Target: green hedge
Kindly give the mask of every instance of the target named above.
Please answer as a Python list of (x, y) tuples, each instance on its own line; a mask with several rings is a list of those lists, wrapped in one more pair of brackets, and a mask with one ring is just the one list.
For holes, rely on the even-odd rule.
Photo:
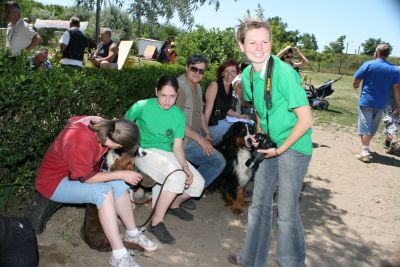
[[(2, 143), (0, 147), (0, 214), (12, 206), (16, 209), (24, 204), (29, 199), (32, 192), (37, 168), (47, 148), (64, 125), (69, 117), (77, 115), (98, 115), (107, 118), (120, 118), (132, 104), (138, 100), (154, 96), (155, 81), (163, 74), (171, 74), (177, 76), (184, 72), (184, 67), (179, 65), (141, 64), (132, 69), (116, 70), (107, 71), (87, 68), (80, 71), (58, 68), (48, 71), (43, 70), (31, 71), (26, 63), (26, 55), (22, 55), (15, 60), (11, 59), (10, 54), (0, 49), (0, 135)], [(211, 70), (204, 79), (204, 86), (214, 78)]]

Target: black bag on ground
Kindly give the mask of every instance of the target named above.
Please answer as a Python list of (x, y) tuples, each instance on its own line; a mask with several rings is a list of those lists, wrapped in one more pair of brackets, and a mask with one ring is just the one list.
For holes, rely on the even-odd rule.
[(39, 260), (39, 256), (36, 235), (29, 220), (25, 218), (12, 218), (0, 216), (0, 266), (5, 267), (29, 267), (38, 266)]

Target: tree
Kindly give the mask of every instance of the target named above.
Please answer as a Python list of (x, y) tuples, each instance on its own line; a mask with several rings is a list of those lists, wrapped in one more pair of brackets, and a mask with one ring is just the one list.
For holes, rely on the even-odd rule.
[(303, 49), (307, 49), (316, 51), (318, 48), (317, 42), (314, 34), (305, 33), (301, 35), (300, 34), (299, 46)]
[(186, 63), (186, 59), (189, 54), (196, 53), (201, 53), (205, 55), (211, 63), (219, 64), (227, 58), (235, 59), (240, 62), (242, 59), (242, 55), (235, 41), (235, 32), (233, 28), (228, 28), (224, 30), (214, 29), (208, 30), (201, 26), (195, 26), (198, 28), (191, 32), (183, 33), (176, 38), (176, 51), (179, 56), (177, 62), (183, 65)]
[[(186, 1), (178, 0), (128, 0), (129, 4), (128, 12), (131, 14), (132, 18), (138, 22), (138, 35), (140, 38), (141, 27), (143, 19), (153, 25), (157, 25), (160, 17), (166, 18), (168, 20), (172, 18), (176, 11), (180, 20), (180, 21), (190, 29), (194, 23), (194, 17), (192, 13), (195, 10), (206, 3), (210, 5), (214, 5), (216, 10), (219, 10), (220, 0), (184, 0)], [(96, 5), (96, 34), (98, 34), (100, 17), (100, 6), (107, 1), (103, 0), (75, 0), (77, 5), (83, 5), (93, 9)], [(124, 0), (108, 0), (107, 2), (122, 6)]]
[(329, 46), (325, 46), (323, 52), (325, 53), (342, 54), (345, 47), (344, 46), (344, 41), (346, 37), (346, 35), (341, 35), (335, 42), (331, 42), (330, 41)]
[(368, 55), (373, 55), (375, 51), (377, 46), (380, 44), (385, 43), (389, 45), (390, 49), (391, 50), (392, 50), (392, 46), (387, 42), (382, 41), (379, 37), (378, 39), (372, 38), (370, 38), (360, 45), (363, 47), (363, 54)]
[(288, 44), (290, 44), (296, 46), (300, 38), (299, 36), (299, 32), (298, 30), (292, 31), (288, 31), (286, 30), (288, 26), (286, 22), (285, 24), (280, 17), (273, 17), (268, 19), (269, 24), (271, 28), (272, 34), (272, 38), (273, 50), (276, 54), (278, 52)]

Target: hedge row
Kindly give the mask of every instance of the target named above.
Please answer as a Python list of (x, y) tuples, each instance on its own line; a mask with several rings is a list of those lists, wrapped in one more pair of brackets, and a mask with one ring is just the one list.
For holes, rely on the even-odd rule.
[[(56, 68), (49, 71), (41, 70), (32, 72), (26, 64), (26, 55), (13, 59), (4, 51), (0, 51), (0, 135), (2, 143), (0, 147), (0, 215), (12, 204), (15, 209), (22, 206), (29, 199), (32, 192), (37, 168), (46, 150), (57, 134), (62, 128), (69, 117), (79, 115), (97, 115), (107, 118), (120, 118), (132, 104), (138, 100), (154, 96), (155, 81), (163, 74), (169, 74), (177, 76), (184, 72), (184, 67), (177, 65), (141, 64), (137, 67), (120, 71), (114, 70), (107, 71), (96, 69), (85, 69), (78, 71), (71, 69)], [(207, 84), (213, 78), (210, 72), (203, 83)]]

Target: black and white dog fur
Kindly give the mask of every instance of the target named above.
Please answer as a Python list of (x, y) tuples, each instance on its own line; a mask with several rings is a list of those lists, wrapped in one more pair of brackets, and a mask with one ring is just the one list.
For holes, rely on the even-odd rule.
[(219, 188), (227, 205), (231, 206), (232, 213), (238, 214), (242, 213), (246, 203), (244, 197), (244, 189), (251, 178), (252, 174), (252, 170), (245, 165), (246, 161), (251, 157), (252, 144), (251, 135), (254, 134), (254, 129), (252, 125), (244, 122), (235, 122), (229, 129), (223, 137), (222, 141), (216, 148), (222, 153), (226, 160), (226, 165), (223, 171), (217, 179), (217, 184), (219, 184)]

